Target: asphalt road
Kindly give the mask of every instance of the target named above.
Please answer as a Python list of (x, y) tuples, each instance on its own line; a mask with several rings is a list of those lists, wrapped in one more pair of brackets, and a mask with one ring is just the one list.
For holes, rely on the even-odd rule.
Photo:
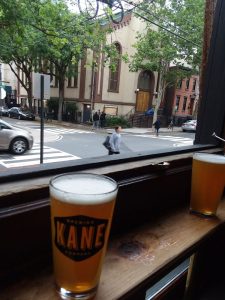
[[(52, 124), (50, 123), (46, 123), (44, 133), (44, 163), (48, 163), (78, 159), (108, 155), (108, 152), (102, 144), (105, 138), (108, 133), (105, 131), (92, 131), (91, 128), (86, 130), (77, 128), (70, 128)], [(158, 151), (164, 149), (187, 146), (193, 144), (194, 133), (184, 133), (181, 131), (160, 133), (157, 138), (153, 132), (146, 132), (142, 133), (136, 132), (127, 132), (123, 131), (122, 136), (121, 153), (125, 153), (142, 152), (148, 150)], [(33, 133), (34, 139), (34, 148), (21, 156), (16, 156), (6, 152), (0, 152), (0, 170), (6, 168), (19, 168), (39, 164), (40, 160), (40, 127), (39, 122), (22, 121), (14, 119), (4, 118), (4, 120), (12, 124), (26, 127), (28, 129)]]

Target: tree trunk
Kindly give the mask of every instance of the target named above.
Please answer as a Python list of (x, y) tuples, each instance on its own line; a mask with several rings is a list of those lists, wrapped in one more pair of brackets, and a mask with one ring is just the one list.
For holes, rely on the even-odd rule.
[(62, 121), (62, 113), (63, 109), (64, 93), (65, 78), (64, 74), (63, 76), (60, 76), (59, 81), (59, 96), (58, 111), (58, 121)]
[(156, 101), (154, 109), (154, 112), (152, 125), (153, 127), (153, 125), (157, 119), (158, 110), (163, 99), (164, 95), (165, 87), (165, 83), (161, 74), (160, 76), (158, 88), (158, 92)]

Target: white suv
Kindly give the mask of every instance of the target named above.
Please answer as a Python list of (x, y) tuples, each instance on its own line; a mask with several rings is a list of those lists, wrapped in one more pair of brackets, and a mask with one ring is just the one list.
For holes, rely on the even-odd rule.
[(22, 154), (31, 149), (33, 145), (33, 137), (31, 133), (25, 129), (23, 129), (19, 127), (13, 126), (6, 122), (0, 119), (0, 150), (8, 150), (14, 154)]

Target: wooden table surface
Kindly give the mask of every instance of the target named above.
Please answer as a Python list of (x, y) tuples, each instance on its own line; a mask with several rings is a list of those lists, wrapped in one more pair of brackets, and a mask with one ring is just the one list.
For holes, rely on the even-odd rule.
[[(105, 300), (120, 299), (130, 290), (136, 287), (145, 280), (150, 280), (155, 273), (177, 258), (183, 255), (206, 236), (213, 232), (218, 226), (224, 223), (225, 219), (225, 201), (223, 200), (218, 208), (217, 218), (205, 218), (195, 215), (189, 214), (188, 208), (179, 210), (172, 214), (138, 228), (131, 232), (115, 238), (110, 241), (102, 272), (101, 279), (97, 294), (95, 300)], [(50, 270), (45, 269), (41, 274), (34, 274), (30, 277), (17, 282), (0, 292), (0, 300), (53, 300), (60, 299), (56, 292), (54, 286), (54, 280)]]

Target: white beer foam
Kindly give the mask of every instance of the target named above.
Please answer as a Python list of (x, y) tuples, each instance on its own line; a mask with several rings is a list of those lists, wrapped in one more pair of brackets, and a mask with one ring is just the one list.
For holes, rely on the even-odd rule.
[(111, 201), (116, 198), (117, 190), (117, 184), (113, 181), (106, 177), (92, 174), (77, 174), (67, 174), (64, 176), (57, 176), (51, 180), (50, 189), (50, 194), (55, 198), (63, 202), (66, 202), (74, 204), (93, 205), (99, 204)]
[(196, 160), (210, 163), (219, 164), (225, 164), (225, 156), (221, 155), (204, 153), (195, 153), (193, 157)]

